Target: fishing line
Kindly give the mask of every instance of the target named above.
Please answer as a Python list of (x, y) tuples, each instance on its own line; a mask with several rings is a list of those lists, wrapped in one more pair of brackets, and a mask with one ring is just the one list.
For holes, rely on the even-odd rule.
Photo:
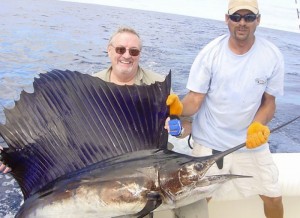
[[(285, 123), (284, 123), (281, 125), (271, 130), (270, 129), (270, 133), (271, 133), (279, 129), (280, 129), (285, 126), (293, 122), (299, 118), (300, 118), (300, 116), (299, 116), (295, 118)], [(191, 149), (193, 149), (193, 148), (190, 143), (191, 135), (190, 133), (188, 140), (188, 144)], [(241, 148), (245, 146), (246, 144), (247, 143), (243, 143), (239, 145), (238, 144), (237, 148)]]

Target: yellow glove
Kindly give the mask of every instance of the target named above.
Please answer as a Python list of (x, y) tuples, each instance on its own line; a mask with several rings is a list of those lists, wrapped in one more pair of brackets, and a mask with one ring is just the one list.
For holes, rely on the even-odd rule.
[(167, 99), (166, 101), (166, 105), (170, 107), (170, 115), (174, 115), (179, 116), (182, 114), (183, 106), (179, 99), (179, 97), (175, 94), (170, 94)]
[(265, 126), (258, 122), (253, 122), (248, 128), (247, 132), (246, 147), (250, 149), (255, 148), (267, 142), (270, 134), (270, 130), (269, 130), (268, 126)]

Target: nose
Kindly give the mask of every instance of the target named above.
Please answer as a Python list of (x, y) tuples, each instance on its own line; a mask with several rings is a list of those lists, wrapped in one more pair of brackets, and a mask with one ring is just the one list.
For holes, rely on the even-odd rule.
[(126, 58), (130, 58), (131, 56), (129, 52), (129, 49), (126, 49), (126, 51), (122, 56)]
[(246, 23), (246, 22), (244, 17), (238, 22), (243, 25)]

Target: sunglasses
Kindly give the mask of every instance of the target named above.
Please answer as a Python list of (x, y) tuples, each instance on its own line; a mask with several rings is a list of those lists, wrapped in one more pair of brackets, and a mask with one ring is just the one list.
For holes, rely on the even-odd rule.
[(128, 50), (130, 55), (133, 56), (138, 56), (140, 54), (140, 50), (136, 48), (132, 48), (126, 49), (125, 47), (121, 46), (113, 47), (115, 46), (111, 45), (114, 49), (115, 47), (115, 52), (118, 54), (124, 55), (122, 54), (126, 53), (126, 50)]
[(252, 14), (254, 13), (243, 15), (241, 15), (237, 13), (233, 13), (235, 14), (229, 15), (230, 20), (234, 21), (235, 22), (240, 22), (243, 17), (245, 21), (246, 22), (252, 22), (257, 19), (257, 17), (260, 15)]

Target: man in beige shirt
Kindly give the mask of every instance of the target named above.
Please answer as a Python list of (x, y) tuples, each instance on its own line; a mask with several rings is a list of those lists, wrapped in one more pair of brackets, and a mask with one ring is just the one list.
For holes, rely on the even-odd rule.
[[(107, 49), (108, 55), (111, 61), (111, 65), (109, 68), (92, 75), (102, 79), (105, 81), (111, 82), (120, 85), (148, 85), (160, 80), (160, 82), (164, 80), (163, 76), (154, 72), (144, 69), (139, 66), (139, 62), (142, 48), (142, 43), (140, 38), (137, 32), (130, 28), (119, 28), (116, 33), (113, 34), (109, 41)], [(162, 217), (169, 218), (177, 217), (175, 218), (204, 218), (208, 217), (208, 212), (206, 199), (184, 207), (176, 209), (173, 211), (166, 211), (158, 212), (154, 213), (154, 217), (158, 218)]]

